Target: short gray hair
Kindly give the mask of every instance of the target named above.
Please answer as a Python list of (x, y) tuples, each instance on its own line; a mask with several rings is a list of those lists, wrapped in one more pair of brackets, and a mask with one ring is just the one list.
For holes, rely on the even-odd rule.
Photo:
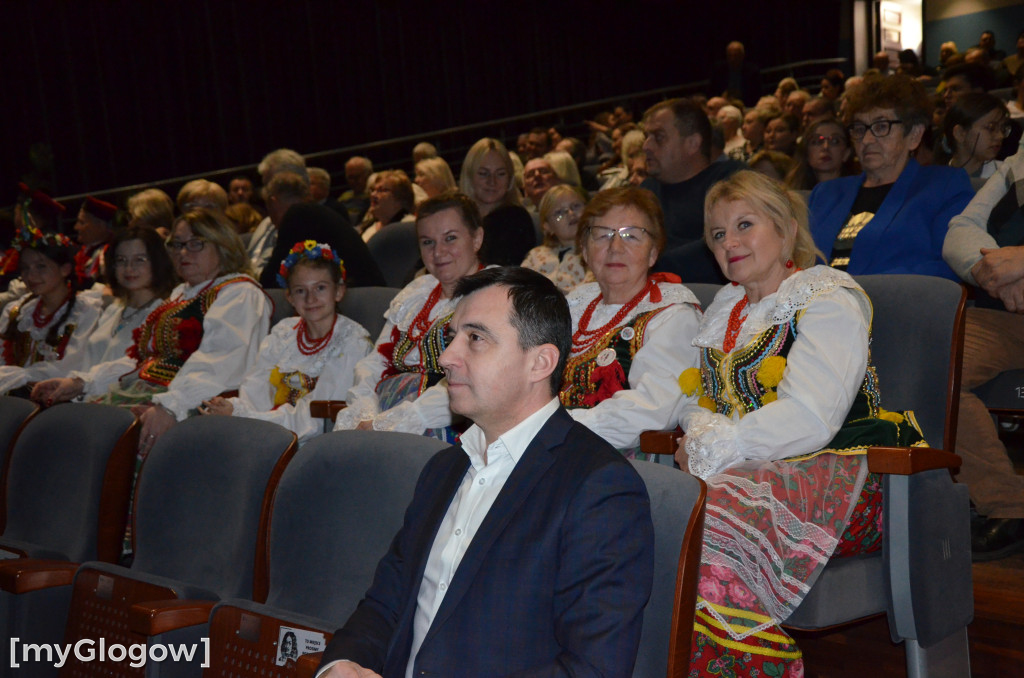
[(292, 172), (302, 177), (308, 185), (308, 175), (304, 158), (297, 152), (291, 149), (281, 148), (267, 154), (259, 164), (257, 169), (265, 185), (269, 183), (275, 174), (282, 172)]

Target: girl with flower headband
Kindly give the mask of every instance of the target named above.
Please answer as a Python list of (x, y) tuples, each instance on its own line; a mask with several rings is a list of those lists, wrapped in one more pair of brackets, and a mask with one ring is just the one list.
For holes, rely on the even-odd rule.
[(744, 170), (713, 186), (705, 197), (705, 240), (730, 284), (722, 287), (706, 310), (693, 344), (700, 352), (700, 367), (684, 370), (678, 380), (683, 394), (692, 398), (681, 410), (681, 424), (686, 433), (675, 456), (681, 467), (707, 480), (707, 508), (689, 676), (719, 676), (726, 665), (738, 676), (804, 676), (801, 652), (780, 624), (800, 604), (830, 558), (880, 549), (881, 482), (867, 470), (866, 451), (869, 446), (904, 446), (922, 442), (912, 416), (881, 410), (877, 380), (869, 359), (871, 305), (864, 291), (846, 272), (815, 264), (821, 255), (810, 236), (804, 202), (773, 179)]
[(74, 279), (74, 244), (63, 234), (45, 233), (34, 226), (31, 219), (25, 219), (8, 256), (8, 262), (13, 266), (15, 261), (29, 293), (6, 306), (0, 316), (0, 366), (0, 384), (9, 384), (4, 389), (52, 376), (48, 368), (69, 353), (75, 353), (84, 343), (98, 320), (101, 311), (99, 299), (77, 294)]
[(277, 423), (295, 432), (301, 444), (321, 432), (319, 422), (310, 415), (309, 404), (314, 400), (342, 400), (353, 382), (355, 365), (373, 349), (370, 336), (362, 326), (336, 312), (336, 306), (345, 294), (344, 263), (328, 244), (308, 240), (295, 244), (279, 268), (278, 281), (300, 317), (285, 318), (275, 326), (261, 344), (258, 358), (245, 375), (236, 398), (214, 397), (204, 402), (200, 409), (201, 414), (250, 417)]

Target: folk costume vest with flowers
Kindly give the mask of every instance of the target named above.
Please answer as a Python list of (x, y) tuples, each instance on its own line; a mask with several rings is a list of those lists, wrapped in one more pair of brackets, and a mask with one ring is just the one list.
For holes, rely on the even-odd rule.
[(230, 284), (241, 283), (257, 284), (248, 276), (239, 276), (224, 280), (203, 290), (190, 299), (176, 299), (167, 302), (153, 311), (145, 323), (134, 331), (134, 343), (127, 354), (137, 360), (139, 379), (161, 386), (168, 386), (186, 361), (199, 347), (204, 334), (203, 321), (208, 309), (215, 301), (220, 291)]
[[(423, 375), (420, 393), (437, 383), (444, 377), (444, 372), (439, 363), (440, 356), (446, 346), (445, 338), (453, 312), (450, 312), (434, 320), (421, 337), (411, 337), (409, 332), (401, 332), (397, 326), (393, 328), (390, 342), (382, 344), (377, 350), (388, 360), (388, 365), (381, 377), (381, 382), (400, 373), (418, 372)], [(405, 358), (414, 348), (418, 348), (420, 355), (418, 363), (411, 365), (406, 363)]]
[[(612, 328), (598, 337), (581, 351), (570, 356), (566, 364), (562, 391), (559, 395), (562, 405), (568, 408), (592, 408), (621, 390), (629, 389), (628, 375), (635, 355), (644, 345), (646, 328), (653, 318), (673, 304), (668, 302), (663, 306), (638, 312), (623, 325)], [(662, 281), (676, 283), (680, 280), (674, 276), (668, 277), (664, 274), (658, 274), (653, 287), (649, 291), (646, 287), (641, 295), (651, 294), (653, 303), (661, 301), (661, 293), (655, 282)]]
[[(61, 360), (78, 325), (73, 322), (67, 322), (57, 332), (56, 339), (52, 342), (46, 338), (38, 340), (34, 337), (30, 327), (27, 331), (18, 326), (26, 303), (21, 302), (15, 302), (8, 316), (8, 324), (2, 339), (4, 364), (15, 366), (28, 366), (38, 362)], [(53, 315), (54, 320), (63, 313), (64, 304)], [(37, 330), (48, 334), (49, 324)], [(28, 300), (39, 304), (38, 298)]]

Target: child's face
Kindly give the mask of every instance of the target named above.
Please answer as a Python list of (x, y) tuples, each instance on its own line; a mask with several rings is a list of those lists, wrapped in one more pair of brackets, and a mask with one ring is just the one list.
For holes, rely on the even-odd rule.
[(72, 268), (70, 264), (61, 265), (34, 249), (25, 248), (20, 254), (20, 271), (22, 279), (32, 294), (43, 297), (66, 288), (67, 280)]
[(344, 294), (344, 286), (334, 282), (329, 271), (321, 267), (315, 267), (299, 263), (294, 267), (289, 276), (287, 298), (308, 325), (316, 325), (333, 319), (337, 303), (341, 301)]
[(576, 194), (567, 193), (558, 197), (548, 218), (544, 225), (545, 230), (551, 232), (562, 246), (574, 245), (580, 217), (583, 211), (584, 203)]

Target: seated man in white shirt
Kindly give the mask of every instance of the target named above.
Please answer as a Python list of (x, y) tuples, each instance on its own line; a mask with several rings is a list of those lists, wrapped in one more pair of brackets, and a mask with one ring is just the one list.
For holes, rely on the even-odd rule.
[(522, 268), (488, 268), (462, 280), (455, 294), (462, 297), (450, 324), (453, 336), (439, 362), (447, 374), (452, 409), (475, 422), (456, 446), (439, 453), (424, 467), (402, 528), (379, 565), (367, 596), (327, 646), (320, 675), (329, 677), (404, 676), (597, 675), (631, 675), (640, 637), (642, 616), (651, 588), (653, 568), (653, 531), (645, 485), (629, 464), (607, 443), (569, 417), (556, 399), (571, 338), (569, 309), (554, 284), (539, 274)]

